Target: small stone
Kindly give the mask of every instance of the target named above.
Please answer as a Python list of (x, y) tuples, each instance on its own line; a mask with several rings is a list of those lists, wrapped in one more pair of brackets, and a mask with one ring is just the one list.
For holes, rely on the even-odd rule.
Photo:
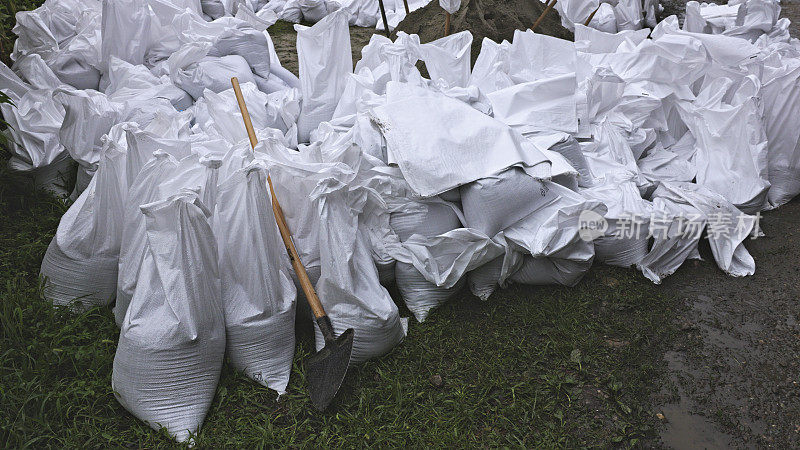
[(437, 374), (430, 376), (430, 382), (436, 387), (441, 387), (443, 384), (443, 380), (441, 376), (442, 375)]
[(666, 418), (663, 413), (656, 413), (656, 416), (659, 420), (664, 421), (666, 420)]
[(603, 284), (606, 286), (613, 288), (619, 285), (619, 283), (617, 279), (612, 277), (605, 277), (603, 280)]

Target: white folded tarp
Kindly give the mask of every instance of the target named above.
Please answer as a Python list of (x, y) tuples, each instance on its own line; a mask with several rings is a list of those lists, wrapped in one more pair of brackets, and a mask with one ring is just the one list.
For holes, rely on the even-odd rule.
[(389, 161), (397, 164), (411, 188), (418, 194), (425, 197), (436, 195), (472, 181), (489, 176), (511, 166), (522, 165), (540, 176), (549, 177), (549, 161), (519, 134), (503, 123), (477, 111), (464, 103), (441, 94), (409, 98), (372, 109), (372, 119), (378, 126), (386, 139)]

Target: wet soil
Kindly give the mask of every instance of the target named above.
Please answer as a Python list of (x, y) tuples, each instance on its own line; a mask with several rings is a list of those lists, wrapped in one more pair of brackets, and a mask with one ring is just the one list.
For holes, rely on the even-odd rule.
[[(766, 236), (745, 244), (757, 262), (756, 275), (744, 278), (731, 278), (717, 268), (708, 248), (701, 248), (704, 261), (687, 263), (672, 276), (666, 279), (660, 289), (683, 300), (675, 323), (664, 325), (680, 328), (680, 337), (670, 344), (664, 356), (666, 371), (661, 389), (652, 397), (653, 414), (661, 423), (658, 439), (644, 444), (649, 446), (683, 448), (800, 448), (800, 198), (774, 211), (764, 213), (760, 223)], [(270, 31), (283, 66), (297, 74), (297, 63), (294, 31), (286, 24), (279, 23)], [(355, 62), (375, 30), (351, 27), (351, 42)], [(792, 36), (800, 35), (800, 5), (800, 0), (782, 3), (782, 15), (793, 20)], [(664, 1), (665, 15), (678, 14), (681, 18), (685, 1)]]

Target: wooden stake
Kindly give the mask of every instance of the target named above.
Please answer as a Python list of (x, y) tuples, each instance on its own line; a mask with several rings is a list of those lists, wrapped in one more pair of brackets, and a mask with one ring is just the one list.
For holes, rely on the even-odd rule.
[(387, 37), (390, 37), (390, 31), (389, 27), (385, 8), (383, 0), (378, 0), (381, 14)]
[(404, 5), (405, 9), (406, 15), (410, 14), (410, 8), (409, 10), (408, 0), (403, 0)]
[(587, 27), (595, 15), (598, 11), (600, 6), (598, 6), (588, 17), (584, 23), (583, 25)]
[(451, 15), (452, 14), (446, 11), (445, 23), (444, 36), (449, 36), (450, 32)]
[(552, 2), (547, 3), (545, 8), (535, 22), (531, 28), (531, 31), (534, 31), (543, 20), (547, 14), (554, 6), (556, 4), (557, 0), (552, 0)]

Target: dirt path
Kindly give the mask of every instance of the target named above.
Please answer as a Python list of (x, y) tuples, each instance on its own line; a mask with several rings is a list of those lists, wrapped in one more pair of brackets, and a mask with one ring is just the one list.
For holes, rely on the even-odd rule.
[(760, 223), (766, 236), (746, 244), (756, 261), (756, 275), (744, 278), (730, 278), (718, 270), (709, 255), (699, 264), (687, 264), (664, 282), (663, 289), (671, 290), (684, 299), (686, 308), (679, 318), (679, 324), (685, 334), (665, 356), (669, 369), (669, 381), (655, 401), (667, 422), (660, 436), (665, 444), (679, 448), (695, 447), (724, 448), (734, 446), (763, 446), (796, 447), (800, 444), (800, 297), (800, 264), (800, 201), (796, 200), (776, 211), (764, 214)]

